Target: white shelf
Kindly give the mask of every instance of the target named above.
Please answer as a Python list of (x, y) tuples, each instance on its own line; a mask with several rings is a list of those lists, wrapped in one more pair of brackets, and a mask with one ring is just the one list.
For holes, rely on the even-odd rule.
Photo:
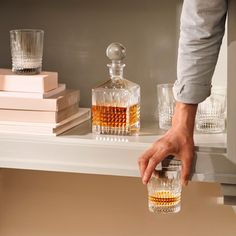
[[(148, 147), (152, 143), (160, 138), (164, 132), (153, 125), (145, 124), (138, 136), (125, 136), (103, 135), (95, 135), (91, 133), (91, 127), (90, 122), (84, 122), (84, 123), (69, 131), (68, 132), (56, 137), (47, 135), (33, 135), (11, 134), (0, 134), (0, 140), (3, 140), (11, 142), (37, 142), (57, 144), (80, 144), (89, 145), (108, 146), (116, 148), (120, 147), (124, 148), (128, 146), (141, 150)], [(196, 150), (199, 151), (211, 152), (213, 151), (222, 152), (226, 152), (226, 133), (218, 134), (205, 134), (195, 133), (194, 137)]]
[[(134, 176), (139, 176), (137, 160), (144, 150), (155, 140), (161, 137), (161, 131), (152, 126), (145, 125), (139, 136), (96, 136), (90, 133), (90, 123), (86, 122), (63, 135), (56, 137), (40, 135), (0, 134), (0, 167), (39, 170), (72, 172), (85, 173), (113, 175)], [(195, 134), (196, 150), (199, 152), (210, 153), (226, 154), (226, 134), (207, 135), (203, 134)]]

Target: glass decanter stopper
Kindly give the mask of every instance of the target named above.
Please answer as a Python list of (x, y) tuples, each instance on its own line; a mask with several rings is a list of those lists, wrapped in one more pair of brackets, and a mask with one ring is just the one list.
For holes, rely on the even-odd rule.
[(139, 85), (127, 80), (123, 76), (123, 70), (125, 66), (122, 61), (125, 57), (126, 50), (125, 50), (124, 46), (119, 43), (113, 43), (108, 46), (106, 53), (107, 57), (111, 60), (111, 64), (107, 65), (109, 69), (110, 79), (96, 88), (92, 89), (92, 129), (93, 133), (98, 134), (130, 135), (134, 135), (139, 133), (140, 127), (140, 87)]

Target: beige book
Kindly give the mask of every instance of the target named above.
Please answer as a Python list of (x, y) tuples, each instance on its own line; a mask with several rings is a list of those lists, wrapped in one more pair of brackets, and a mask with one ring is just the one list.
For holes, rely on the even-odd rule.
[(66, 84), (58, 84), (58, 87), (47, 92), (39, 93), (41, 92), (25, 92), (7, 91), (0, 91), (0, 99), (1, 97), (12, 98), (30, 98), (34, 99), (36, 98), (40, 99), (47, 98), (54, 96), (66, 90)]
[(80, 94), (79, 90), (72, 90), (68, 89), (64, 91), (49, 98), (44, 99), (26, 98), (4, 97), (0, 97), (0, 109), (6, 109), (25, 110), (46, 111), (59, 111), (64, 109), (74, 104), (78, 104), (80, 99)]
[(57, 123), (73, 115), (77, 112), (78, 112), (78, 104), (75, 104), (65, 109), (58, 111), (46, 111), (26, 110), (0, 109), (0, 121), (17, 121), (24, 122), (53, 123)]
[(11, 133), (24, 134), (45, 135), (58, 135), (69, 130), (70, 129), (90, 119), (91, 117), (91, 112), (89, 108), (79, 108), (79, 111), (75, 114), (69, 117), (61, 122), (57, 123), (35, 123), (13, 122), (0, 122), (0, 133)]
[(15, 74), (9, 69), (0, 69), (0, 90), (7, 91), (29, 92), (36, 92), (43, 93), (49, 91), (58, 87), (58, 73), (56, 72), (43, 72), (39, 74), (35, 75), (19, 75)]

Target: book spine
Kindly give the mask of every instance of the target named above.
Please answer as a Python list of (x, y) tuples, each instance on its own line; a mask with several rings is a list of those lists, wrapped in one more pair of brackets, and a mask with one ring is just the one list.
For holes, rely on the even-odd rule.
[(88, 116), (89, 115), (85, 116), (73, 122), (72, 122), (65, 126), (60, 129), (56, 130), (54, 128), (53, 133), (55, 136), (56, 134), (56, 136), (68, 131), (76, 126), (77, 126), (85, 122), (86, 121), (87, 121), (91, 118)]
[(58, 99), (57, 108), (58, 111), (62, 110), (74, 104), (78, 104), (80, 100), (80, 94), (79, 90), (76, 90), (72, 92), (67, 94), (60, 99)]
[(79, 109), (78, 104), (75, 104), (65, 109), (59, 111), (55, 113), (56, 115), (55, 121), (56, 123), (60, 122), (65, 119), (73, 115), (78, 112)]

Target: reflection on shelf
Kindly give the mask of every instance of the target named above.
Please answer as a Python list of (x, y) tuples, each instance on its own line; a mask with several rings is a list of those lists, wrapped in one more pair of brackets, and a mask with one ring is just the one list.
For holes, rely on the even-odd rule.
[(113, 137), (109, 136), (105, 136), (97, 135), (96, 134), (95, 139), (99, 141), (114, 142), (118, 142), (125, 143), (129, 142), (128, 138), (127, 138), (123, 136), (111, 136)]

